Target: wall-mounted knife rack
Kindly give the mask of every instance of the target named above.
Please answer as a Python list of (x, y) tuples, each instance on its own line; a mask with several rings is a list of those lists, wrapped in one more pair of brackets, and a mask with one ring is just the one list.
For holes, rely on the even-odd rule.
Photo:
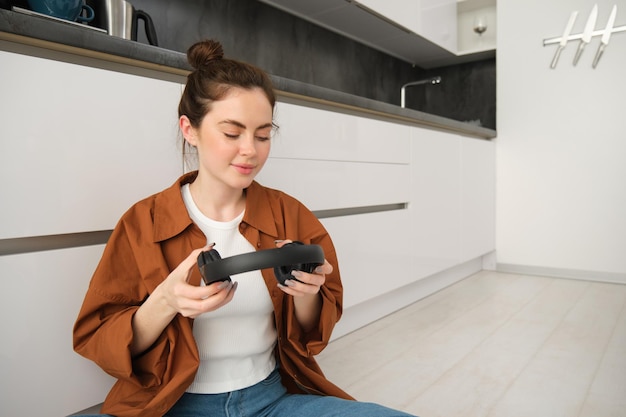
[[(561, 41), (561, 37), (556, 37), (543, 40), (543, 46), (549, 46), (547, 45), (557, 44)], [(615, 26), (611, 31), (613, 34), (622, 32), (626, 32), (626, 25), (622, 26)], [(571, 35), (566, 38), (567, 41), (580, 40), (583, 34), (581, 33), (579, 34)], [(604, 29), (596, 30), (592, 33), (591, 37), (602, 36), (604, 33)]]
[(578, 34), (571, 35), (571, 29), (578, 15), (578, 11), (573, 11), (563, 33), (560, 37), (556, 37), (543, 40), (543, 46), (555, 44), (559, 44), (552, 61), (550, 68), (555, 69), (561, 52), (569, 41), (581, 40), (572, 65), (576, 66), (586, 44), (590, 42), (592, 38), (598, 36), (602, 37), (600, 45), (593, 60), (592, 67), (595, 69), (610, 39), (613, 34), (626, 32), (626, 25), (620, 26), (615, 26), (614, 23), (617, 13), (617, 5), (613, 5), (610, 15), (604, 28), (599, 30), (595, 30), (598, 6), (596, 2), (587, 19), (585, 26), (584, 31)]

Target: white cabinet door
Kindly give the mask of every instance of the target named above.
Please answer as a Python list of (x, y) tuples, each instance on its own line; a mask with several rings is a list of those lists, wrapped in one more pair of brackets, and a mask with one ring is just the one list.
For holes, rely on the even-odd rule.
[(410, 130), (408, 126), (330, 111), (279, 102), (275, 112), (275, 118), (279, 128), (273, 139), (271, 157), (322, 160), (362, 162), (393, 163), (407, 164), (411, 161), (409, 156), (410, 142)]
[(358, 0), (358, 2), (378, 14), (404, 27), (453, 53), (457, 52), (457, 0), (396, 0), (392, 1), (384, 0)]
[(323, 223), (331, 235), (337, 251), (340, 270), (344, 287), (344, 307), (348, 308), (394, 290), (415, 281), (415, 276), (411, 267), (411, 236), (406, 232), (410, 224), (410, 214), (407, 209), (323, 219)]
[(458, 135), (415, 128), (412, 144), (412, 193), (410, 207), (413, 224), (411, 231), (415, 235), (414, 248), (414, 267), (418, 277), (429, 275), (484, 255), (495, 250), (495, 143), (488, 141), (457, 136)]
[(357, 3), (361, 4), (376, 13), (412, 31), (417, 34), (420, 34), (421, 26), (421, 12), (423, 0), (358, 0)]
[(495, 142), (466, 138), (462, 138), (461, 143), (461, 225), (460, 242), (461, 252), (461, 262), (467, 261), (495, 250)]
[(1, 68), (0, 89), (2, 97), (2, 122), (0, 126), (0, 181), (0, 238), (9, 238), (111, 229), (120, 216), (132, 203), (170, 185), (182, 171), (180, 152), (177, 142), (177, 106), (181, 93), (181, 84), (62, 62), (0, 51)]
[(408, 202), (410, 197), (409, 187), (410, 165), (327, 161), (317, 161), (290, 159), (270, 159), (257, 179), (263, 185), (284, 191), (298, 199), (311, 210), (327, 210), (404, 203)]
[(410, 169), (410, 127), (404, 125), (280, 102), (277, 107), (275, 118), (280, 129), (273, 139), (270, 157), (257, 179), (264, 185), (282, 190), (296, 197), (312, 210), (326, 210), (390, 204), (407, 203), (410, 197), (409, 185)]
[(4, 393), (1, 408), (5, 416), (64, 416), (102, 402), (115, 380), (93, 363), (75, 353), (72, 346), (72, 329), (94, 270), (105, 245), (87, 247), (16, 255), (0, 256), (0, 269), (3, 280), (3, 289), (0, 293), (0, 320), (3, 336), (0, 346), (0, 371)]
[(460, 245), (460, 139), (457, 135), (420, 128), (413, 128), (411, 176), (412, 180), (410, 209), (412, 222), (411, 232), (414, 237), (412, 241), (413, 257), (413, 268), (416, 280), (457, 265), (459, 261)]

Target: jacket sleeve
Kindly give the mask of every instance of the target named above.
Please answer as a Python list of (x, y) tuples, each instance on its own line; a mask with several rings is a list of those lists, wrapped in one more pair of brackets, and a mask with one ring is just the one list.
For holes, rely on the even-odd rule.
[(138, 357), (131, 357), (130, 347), (133, 340), (132, 321), (133, 315), (148, 295), (137, 260), (137, 248), (130, 243), (135, 231), (129, 231), (129, 223), (122, 219), (115, 228), (106, 246), (102, 257), (93, 276), (74, 327), (73, 342), (75, 351), (99, 365), (104, 371), (121, 380), (129, 380), (140, 386), (152, 386), (160, 384), (166, 366), (168, 347), (168, 332), (164, 332), (151, 348)]
[(343, 291), (335, 248), (329, 234), (316, 217), (307, 209), (302, 206), (303, 212), (299, 217), (300, 235), (297, 239), (307, 244), (317, 244), (322, 246), (326, 260), (333, 266), (333, 273), (326, 275), (326, 282), (320, 289), (322, 304), (320, 316), (317, 327), (308, 332), (304, 332), (297, 320), (295, 315), (293, 297), (284, 297), (284, 303), (287, 338), (292, 347), (301, 355), (308, 357), (319, 354), (328, 344), (333, 330), (342, 315)]

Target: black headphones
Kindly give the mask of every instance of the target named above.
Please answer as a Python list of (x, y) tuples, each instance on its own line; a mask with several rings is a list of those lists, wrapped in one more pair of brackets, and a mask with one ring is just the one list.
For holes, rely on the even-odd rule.
[(284, 286), (286, 279), (296, 279), (290, 272), (296, 270), (311, 273), (318, 266), (324, 263), (324, 253), (322, 247), (318, 245), (306, 245), (298, 241), (294, 241), (279, 248), (258, 251), (237, 255), (222, 259), (218, 252), (214, 249), (200, 253), (197, 260), (201, 275), (206, 285), (219, 281), (231, 281), (230, 275), (268, 268), (274, 268), (274, 273), (278, 281)]

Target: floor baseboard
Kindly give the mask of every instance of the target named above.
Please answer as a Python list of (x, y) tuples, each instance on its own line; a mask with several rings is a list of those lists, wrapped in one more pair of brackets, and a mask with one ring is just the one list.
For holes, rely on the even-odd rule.
[(511, 273), (525, 275), (541, 276), (559, 278), (574, 279), (590, 281), (622, 284), (626, 284), (626, 274), (622, 273), (616, 273), (597, 271), (576, 270), (570, 269), (533, 266), (502, 263), (496, 263), (496, 271), (506, 273)]

